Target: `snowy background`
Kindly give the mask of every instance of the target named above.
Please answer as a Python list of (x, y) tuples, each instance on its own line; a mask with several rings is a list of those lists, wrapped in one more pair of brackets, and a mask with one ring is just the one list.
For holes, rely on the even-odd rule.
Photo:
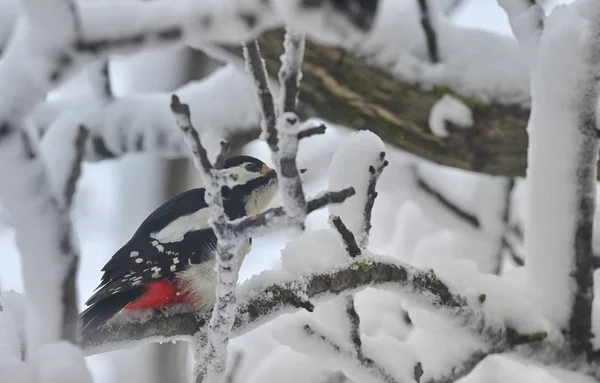
[[(480, 218), (481, 228), (476, 232), (435, 206), (430, 207), (410, 190), (403, 190), (399, 173), (408, 156), (387, 146), (389, 165), (379, 184), (379, 196), (375, 204), (370, 250), (383, 254), (394, 254), (418, 266), (431, 267), (444, 262), (437, 254), (444, 253), (449, 258), (472, 259), (475, 263), (464, 264), (466, 268), (475, 265), (480, 271), (491, 272), (498, 266), (509, 271), (503, 277), (518, 286), (523, 282), (523, 272), (511, 270), (515, 263), (507, 261), (499, 265), (494, 264), (501, 246), (496, 219), (501, 215), (506, 181), (468, 174), (457, 170), (441, 170), (434, 165), (420, 168), (421, 176), (461, 206), (466, 206)], [(85, 164), (75, 201), (75, 222), (82, 249), (79, 277), (80, 307), (99, 283), (101, 267), (135, 230), (142, 219), (163, 201), (168, 168), (164, 160), (145, 155), (132, 155), (121, 159)], [(245, 377), (244, 382), (318, 382), (328, 377), (323, 368), (312, 359), (278, 342), (288, 318), (284, 317), (232, 342), (230, 348), (245, 350), (241, 375)], [(114, 61), (110, 67), (115, 94), (122, 95), (144, 91), (170, 91), (178, 83), (177, 74), (183, 71), (181, 50), (177, 48), (148, 53)], [(357, 309), (361, 315), (361, 328), (372, 344), (364, 345), (380, 353), (393, 352), (393, 347), (387, 351), (378, 341), (379, 337), (391, 336), (406, 340), (409, 328), (402, 325), (402, 309), (397, 298), (387, 293), (368, 290), (356, 296)], [(306, 176), (307, 196), (328, 186), (327, 169), (336, 148), (352, 132), (341, 127), (330, 126), (326, 134), (301, 141), (299, 155), (299, 167), (308, 169)], [(135, 350), (122, 350), (86, 358), (96, 383), (153, 381), (144, 368), (150, 356)], [(506, 357), (492, 357), (487, 358), (465, 382), (559, 382), (557, 376), (535, 367), (527, 367)], [(453, 18), (457, 24), (512, 36), (507, 17), (495, 0), (471, 0), (459, 9)], [(263, 270), (281, 267), (281, 249), (296, 233), (284, 232), (255, 240), (241, 270), (241, 281)], [(0, 214), (0, 280), (2, 289), (23, 292), (23, 286), (13, 230), (8, 227)], [(427, 342), (428, 333), (413, 333), (411, 342), (419, 350), (419, 354), (451, 361), (450, 354), (458, 358), (466, 351), (455, 345), (454, 334), (444, 334), (445, 342)], [(84, 79), (79, 79), (53, 93), (54, 97), (90, 92)], [(306, 224), (309, 230), (327, 227), (327, 209), (310, 215)], [(268, 162), (269, 156), (265, 142), (253, 142), (244, 151)], [(521, 215), (520, 197), (521, 185), (517, 183), (513, 208), (515, 218)], [(425, 325), (433, 319), (415, 309), (411, 321)], [(559, 1), (547, 1), (546, 11)], [(324, 308), (318, 315), (329, 318)], [(428, 346), (437, 348), (429, 352), (423, 348)]]

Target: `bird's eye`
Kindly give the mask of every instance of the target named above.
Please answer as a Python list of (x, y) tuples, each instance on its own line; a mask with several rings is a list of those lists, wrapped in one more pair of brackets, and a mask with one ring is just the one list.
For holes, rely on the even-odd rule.
[(246, 170), (250, 172), (258, 172), (260, 171), (259, 167), (255, 164), (246, 164), (245, 167)]

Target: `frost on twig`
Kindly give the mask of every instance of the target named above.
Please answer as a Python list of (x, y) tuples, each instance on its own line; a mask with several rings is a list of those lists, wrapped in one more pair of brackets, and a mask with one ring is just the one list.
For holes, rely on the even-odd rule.
[(298, 99), (300, 81), (302, 76), (301, 69), (301, 65), (303, 60), (305, 45), (305, 39), (304, 35), (288, 27), (284, 37), (284, 53), (281, 57), (282, 64), (278, 75), (281, 88), (281, 98), (279, 104), (279, 115), (288, 112), (296, 112), (296, 108)]
[(202, 144), (198, 133), (192, 125), (189, 106), (180, 102), (178, 96), (172, 95), (171, 108), (193, 154), (194, 161), (203, 179), (206, 191), (205, 199), (211, 210), (212, 218), (209, 222), (217, 238), (216, 253), (217, 266), (216, 271), (217, 286), (216, 291), (216, 300), (209, 325), (209, 337), (203, 357), (197, 355), (196, 360), (197, 364), (196, 371), (197, 382), (201, 382), (205, 375), (209, 382), (215, 382), (221, 379), (226, 369), (227, 350), (231, 329), (234, 323), (236, 304), (235, 290), (237, 282), (237, 262), (234, 252), (246, 238), (236, 236), (229, 228), (221, 194), (221, 188), (227, 184), (227, 180), (213, 165), (208, 158), (206, 150)]
[(300, 136), (299, 128), (300, 124), (299, 118), (295, 112), (301, 76), (300, 68), (304, 51), (304, 36), (287, 28), (284, 44), (284, 53), (281, 58), (282, 64), (279, 75), (281, 90), (281, 99), (277, 109), (267, 82), (267, 74), (257, 41), (250, 42), (244, 45), (244, 54), (247, 69), (254, 76), (263, 118), (262, 123), (263, 134), (269, 146), (278, 174), (279, 186), (282, 191), (283, 205), (287, 215), (294, 221), (296, 226), (303, 226), (307, 211), (307, 207), (299, 171), (296, 162), (296, 158)]

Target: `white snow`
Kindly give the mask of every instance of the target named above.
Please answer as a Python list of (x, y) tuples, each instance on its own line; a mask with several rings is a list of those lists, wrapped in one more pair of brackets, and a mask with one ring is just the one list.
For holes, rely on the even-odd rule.
[(432, 132), (439, 137), (447, 137), (449, 134), (446, 128), (446, 122), (450, 122), (456, 126), (465, 128), (472, 127), (474, 122), (471, 109), (459, 99), (449, 95), (443, 95), (434, 105), (431, 109), (429, 119), (429, 125)]
[(582, 61), (582, 53), (585, 48), (580, 42), (587, 23), (570, 7), (559, 7), (547, 18), (544, 33), (541, 39), (536, 64), (532, 73), (532, 87), (533, 105), (528, 127), (529, 140), (527, 182), (527, 210), (525, 216), (525, 248), (529, 289), (548, 319), (560, 326), (566, 325), (572, 304), (574, 283), (570, 275), (573, 265), (575, 246), (574, 242), (577, 222), (577, 201), (579, 190), (578, 160), (581, 146), (586, 139), (578, 130), (579, 116), (577, 108), (581, 83), (587, 70)]
[(458, 26), (451, 20), (441, 15), (437, 16), (436, 25), (437, 42), (442, 60), (439, 64), (429, 65), (424, 34), (422, 30), (417, 2), (411, 1), (381, 0), (379, 14), (373, 29), (368, 37), (355, 46), (348, 47), (358, 55), (365, 57), (370, 64), (380, 67), (393, 74), (399, 79), (427, 87), (438, 86), (448, 86), (461, 95), (475, 98), (484, 101), (528, 105), (530, 101), (529, 76), (529, 64), (527, 58), (521, 54), (519, 46), (514, 39), (486, 31), (480, 28), (467, 28)]
[(35, 372), (37, 378), (36, 382), (43, 383), (93, 383), (92, 378), (87, 368), (82, 351), (76, 346), (64, 341), (44, 345), (39, 352), (40, 361)]
[(381, 139), (371, 131), (360, 131), (352, 134), (336, 152), (330, 164), (329, 191), (340, 190), (350, 186), (354, 187), (356, 194), (342, 203), (328, 206), (330, 214), (339, 216), (347, 227), (355, 236), (358, 244), (367, 244), (367, 238), (364, 226), (364, 209), (367, 199), (367, 191), (370, 177), (369, 166), (376, 166), (381, 153), (385, 151), (385, 147)]
[(283, 270), (299, 275), (310, 275), (319, 272), (338, 269), (349, 262), (350, 258), (347, 254), (338, 233), (332, 229), (326, 229), (322, 230), (305, 231), (298, 237), (286, 245), (282, 252), (282, 266)]

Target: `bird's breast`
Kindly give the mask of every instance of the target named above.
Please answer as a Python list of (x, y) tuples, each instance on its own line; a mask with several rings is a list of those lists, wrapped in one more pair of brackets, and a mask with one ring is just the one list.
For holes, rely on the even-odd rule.
[[(199, 310), (210, 309), (214, 304), (216, 299), (215, 295), (216, 285), (216, 251), (212, 250), (204, 262), (197, 264), (193, 264), (176, 274), (176, 281), (180, 294), (188, 295), (192, 299)], [(238, 249), (237, 260), (237, 270), (239, 270), (245, 257), (249, 252), (251, 247), (251, 242), (248, 238)]]

